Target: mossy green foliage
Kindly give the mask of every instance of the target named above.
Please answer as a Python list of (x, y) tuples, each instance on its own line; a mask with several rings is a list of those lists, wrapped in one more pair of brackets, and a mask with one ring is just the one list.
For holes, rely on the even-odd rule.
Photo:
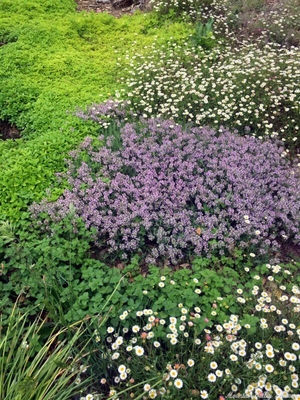
[(0, 163), (1, 167), (0, 186), (0, 219), (18, 219), (31, 201), (40, 199), (53, 179), (54, 172), (59, 171), (63, 168), (63, 161), (69, 150), (76, 147), (83, 137), (94, 132), (86, 123), (78, 120), (73, 114), (77, 107), (85, 108), (89, 104), (107, 99), (121, 87), (120, 78), (125, 65), (128, 61), (125, 55), (135, 42), (141, 52), (148, 45), (153, 42), (155, 36), (159, 37), (158, 42), (165, 43), (171, 35), (178, 39), (187, 35), (189, 28), (185, 23), (161, 23), (157, 28), (155, 16), (141, 13), (131, 16), (127, 15), (119, 19), (105, 13), (85, 12), (77, 12), (75, 2), (70, 0), (23, 1), (3, 0), (0, 5), (0, 85), (0, 120), (5, 120), (15, 124), (22, 131), (22, 139), (11, 143), (0, 143)]

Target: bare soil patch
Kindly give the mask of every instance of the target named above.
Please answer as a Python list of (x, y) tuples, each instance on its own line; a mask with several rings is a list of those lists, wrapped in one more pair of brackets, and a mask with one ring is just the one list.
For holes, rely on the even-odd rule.
[(76, 0), (77, 6), (77, 11), (82, 12), (80, 11), (95, 12), (106, 12), (113, 15), (117, 18), (121, 17), (122, 15), (127, 14), (131, 15), (138, 10), (145, 12), (150, 10), (149, 0)]
[(20, 132), (16, 126), (6, 121), (0, 121), (0, 140), (16, 139), (21, 137), (21, 136)]

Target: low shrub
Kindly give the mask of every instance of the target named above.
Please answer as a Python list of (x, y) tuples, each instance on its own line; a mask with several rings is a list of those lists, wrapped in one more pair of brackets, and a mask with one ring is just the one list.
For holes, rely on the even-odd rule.
[(196, 21), (207, 22), (208, 17), (212, 17), (216, 18), (218, 27), (220, 29), (226, 19), (225, 15), (227, 10), (226, 2), (218, 0), (206, 0), (202, 1), (192, 0), (187, 1), (183, 0), (151, 0), (150, 3), (153, 9), (161, 18), (167, 15), (168, 19), (182, 19), (186, 21)]
[(244, 39), (250, 42), (256, 42), (256, 44), (261, 45), (268, 43), (277, 43), (288, 47), (293, 46), (299, 46), (300, 41), (299, 26), (299, 17), (300, 13), (299, 2), (296, 0), (282, 0), (273, 2), (266, 2), (262, 0), (208, 0), (203, 1), (191, 0), (187, 1), (181, 0), (150, 0), (154, 10), (161, 19), (166, 16), (170, 19), (182, 19), (206, 23), (211, 17), (216, 20), (215, 27), (215, 31), (218, 37), (220, 35), (234, 41), (236, 46)]
[[(36, 219), (48, 215), (51, 221), (62, 221), (68, 214), (70, 206), (74, 207), (76, 217), (81, 217), (87, 228), (96, 229), (95, 243), (102, 255), (125, 260), (136, 253), (142, 255), (148, 264), (159, 262), (175, 264), (194, 255), (209, 255), (215, 253), (230, 254), (238, 247), (263, 254), (269, 247), (278, 248), (278, 239), (299, 241), (299, 218), (300, 212), (298, 166), (293, 166), (283, 156), (283, 149), (270, 142), (263, 142), (251, 137), (240, 137), (224, 129), (217, 133), (209, 128), (184, 128), (171, 121), (154, 120), (141, 120), (139, 124), (125, 124), (120, 133), (108, 138), (100, 137), (105, 143), (104, 147), (94, 146), (92, 138), (86, 138), (77, 151), (72, 152), (66, 177), (70, 187), (54, 204), (45, 200), (31, 207), (32, 217)], [(119, 136), (121, 148), (116, 151), (116, 140)]]
[(187, 2), (183, 1), (177, 1), (175, 2), (171, 0), (167, 1), (159, 1), (153, 0), (149, 2), (152, 6), (153, 10), (157, 12), (160, 17), (166, 15), (170, 18), (183, 18), (195, 20), (201, 13), (202, 8), (197, 1), (191, 1)]
[(238, 0), (236, 1), (228, 1), (223, 5), (225, 12), (228, 29), (235, 32), (235, 36), (239, 39), (241, 38), (259, 43), (274, 42), (286, 47), (299, 46), (300, 42), (299, 22), (300, 12), (300, 6), (298, 0), (282, 0), (274, 2), (267, 2), (259, 0), (252, 0), (242, 1)]

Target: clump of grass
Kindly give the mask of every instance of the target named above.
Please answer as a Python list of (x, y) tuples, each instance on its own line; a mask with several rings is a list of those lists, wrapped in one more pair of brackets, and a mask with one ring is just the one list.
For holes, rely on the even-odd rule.
[[(0, 400), (32, 399), (41, 400), (53, 399), (66, 400), (80, 391), (80, 389), (88, 384), (89, 379), (83, 376), (82, 372), (87, 369), (79, 362), (87, 343), (81, 345), (80, 340), (84, 331), (81, 324), (75, 324), (71, 327), (62, 328), (54, 327), (47, 323), (47, 318), (40, 314), (33, 321), (29, 317), (29, 312), (22, 314), (18, 311), (17, 302), (12, 309), (6, 325), (0, 331)], [(73, 351), (75, 346), (79, 347), (76, 355)], [(67, 335), (68, 331), (73, 336)]]

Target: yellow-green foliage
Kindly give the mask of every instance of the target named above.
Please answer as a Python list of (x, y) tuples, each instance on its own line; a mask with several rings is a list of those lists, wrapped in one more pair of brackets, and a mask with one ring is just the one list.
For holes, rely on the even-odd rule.
[(63, 13), (73, 11), (75, 10), (76, 6), (75, 2), (72, 0), (37, 0), (20, 0), (16, 1), (10, 0), (1, 0), (0, 6), (0, 10), (9, 13), (17, 13), (30, 16), (34, 14), (42, 13), (46, 12), (59, 13)]
[(125, 56), (135, 42), (140, 52), (157, 37), (157, 41), (163, 44), (172, 36), (176, 39), (187, 36), (190, 27), (183, 23), (161, 23), (157, 28), (155, 16), (141, 13), (117, 19), (107, 13), (96, 13), (76, 12), (75, 1), (67, 0), (21, 0), (2, 0), (0, 6), (0, 43), (5, 43), (0, 48), (0, 120), (12, 121), (22, 132), (23, 139), (11, 143), (0, 143), (0, 164), (1, 168), (0, 183), (0, 219), (21, 217), (20, 211), (25, 211), (28, 203), (41, 198), (54, 177), (54, 173), (63, 168), (63, 159), (67, 156), (67, 152), (78, 144), (87, 133), (87, 125), (72, 115), (78, 106), (83, 108), (92, 103), (106, 99), (121, 87), (120, 78), (128, 61)]

